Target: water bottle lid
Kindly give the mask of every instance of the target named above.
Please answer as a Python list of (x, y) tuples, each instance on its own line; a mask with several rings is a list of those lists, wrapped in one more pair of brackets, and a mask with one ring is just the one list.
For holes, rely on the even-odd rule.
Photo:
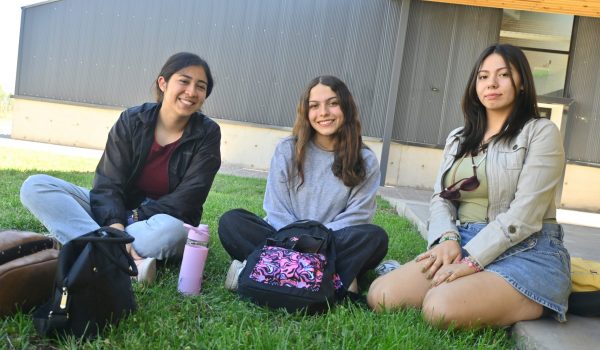
[(200, 242), (208, 242), (209, 240), (208, 225), (202, 224), (201, 224), (197, 227), (192, 226), (184, 223), (184, 227), (188, 229), (188, 239), (189, 239)]
[(188, 239), (189, 239), (200, 242), (208, 242), (209, 240), (209, 235), (207, 234), (200, 233), (190, 230), (188, 233)]

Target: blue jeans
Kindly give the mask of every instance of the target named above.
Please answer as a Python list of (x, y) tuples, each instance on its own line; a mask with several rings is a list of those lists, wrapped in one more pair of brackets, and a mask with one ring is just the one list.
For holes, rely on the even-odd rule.
[[(534, 233), (524, 240), (509, 248), (492, 262), (485, 267), (485, 271), (496, 273), (522, 294), (546, 308), (554, 311), (556, 319), (561, 322), (566, 321), (566, 315), (571, 286), (570, 273), (570, 255), (563, 245), (563, 234), (562, 227), (557, 224), (544, 224), (539, 232)], [(466, 223), (458, 227), (461, 238), (461, 243), (463, 247), (485, 227), (486, 223)], [(463, 256), (469, 255), (467, 251), (463, 249)]]
[[(66, 181), (47, 175), (40, 174), (31, 176), (23, 182), (20, 193), (21, 202), (49, 231), (53, 235), (63, 244), (79, 236), (95, 230), (100, 227), (93, 218), (90, 203), (89, 190), (72, 184)], [(135, 238), (132, 246), (141, 257), (153, 257), (160, 259), (182, 255), (187, 236), (187, 231), (183, 226), (183, 221), (166, 214), (157, 214), (146, 220), (136, 222), (126, 227), (126, 232)]]

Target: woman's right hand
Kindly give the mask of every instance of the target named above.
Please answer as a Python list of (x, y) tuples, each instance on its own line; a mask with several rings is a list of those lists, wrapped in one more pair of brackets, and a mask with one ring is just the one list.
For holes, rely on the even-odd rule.
[(422, 271), (426, 276), (427, 279), (432, 279), (441, 266), (456, 263), (462, 259), (461, 247), (458, 241), (451, 240), (447, 240), (436, 245), (429, 250), (417, 256), (415, 260), (417, 262), (422, 262)]

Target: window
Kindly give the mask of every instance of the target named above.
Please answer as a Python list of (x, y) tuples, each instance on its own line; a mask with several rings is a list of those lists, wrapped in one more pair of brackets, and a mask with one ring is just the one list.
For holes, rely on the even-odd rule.
[(574, 16), (570, 15), (552, 14), (504, 9), (500, 34), (500, 43), (507, 43), (520, 47), (524, 52), (530, 63), (538, 95), (543, 96), (564, 97), (564, 91), (572, 32)]

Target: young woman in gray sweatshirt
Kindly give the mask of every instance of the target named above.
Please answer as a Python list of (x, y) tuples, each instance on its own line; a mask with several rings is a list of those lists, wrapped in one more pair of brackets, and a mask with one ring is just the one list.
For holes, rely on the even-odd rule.
[[(265, 239), (284, 226), (299, 220), (315, 220), (333, 230), (336, 248), (336, 271), (340, 276), (344, 288), (357, 293), (356, 277), (366, 271), (375, 267), (387, 253), (388, 237), (383, 229), (371, 223), (376, 209), (375, 199), (380, 177), (379, 165), (375, 154), (362, 143), (360, 122), (356, 105), (348, 88), (340, 79), (332, 76), (320, 76), (310, 82), (300, 99), (292, 135), (283, 139), (277, 146), (271, 161), (263, 205), (266, 215), (264, 219), (243, 209), (236, 209), (223, 214), (219, 224), (219, 237), (225, 249), (234, 260), (229, 275), (235, 274), (249, 254), (264, 243)], [(226, 283), (226, 288), (235, 289), (235, 285)]]

